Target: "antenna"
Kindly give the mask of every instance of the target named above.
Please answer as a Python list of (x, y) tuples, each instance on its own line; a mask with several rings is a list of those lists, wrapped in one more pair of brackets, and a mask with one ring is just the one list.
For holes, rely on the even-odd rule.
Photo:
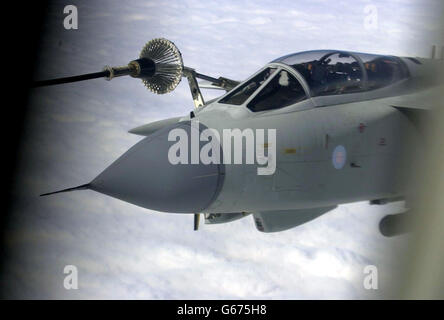
[(436, 58), (436, 45), (432, 45), (431, 50), (431, 57), (429, 58), (434, 59)]

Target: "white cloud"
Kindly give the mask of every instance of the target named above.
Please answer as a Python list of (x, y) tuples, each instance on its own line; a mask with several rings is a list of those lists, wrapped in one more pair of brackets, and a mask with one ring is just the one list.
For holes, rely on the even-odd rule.
[[(153, 95), (137, 80), (127, 78), (106, 82), (101, 80), (37, 90), (32, 97), (30, 121), (26, 125), (21, 164), (16, 187), (15, 223), (9, 233), (9, 246), (14, 254), (3, 276), (7, 281), (4, 289), (11, 297), (32, 298), (148, 298), (156, 299), (271, 298), (361, 298), (370, 296), (361, 287), (362, 267), (367, 264), (376, 264), (389, 275), (391, 248), (399, 248), (403, 238), (386, 239), (379, 235), (377, 225), (380, 218), (401, 209), (400, 202), (381, 207), (361, 203), (345, 205), (305, 225), (277, 234), (263, 234), (255, 230), (251, 217), (225, 225), (204, 226), (197, 233), (192, 230), (192, 216), (156, 213), (89, 191), (60, 195), (49, 198), (36, 198), (38, 193), (88, 182), (141, 138), (126, 133), (130, 129), (150, 121), (186, 114), (193, 108), (190, 93), (185, 80), (171, 95)], [(122, 65), (137, 56), (143, 44), (151, 38), (164, 37), (173, 40), (181, 48), (185, 64), (210, 75), (230, 77), (241, 80), (277, 56), (293, 52), (321, 48), (335, 48), (374, 52), (385, 51), (395, 54), (407, 52), (411, 44), (402, 41), (410, 31), (420, 35), (422, 26), (394, 13), (407, 11), (414, 4), (407, 0), (392, 3), (373, 1), (379, 9), (381, 26), (375, 33), (369, 33), (363, 29), (362, 7), (366, 2), (343, 2), (283, 1), (277, 9), (274, 1), (239, 3), (188, 1), (161, 3), (135, 1), (123, 6), (117, 1), (78, 2), (79, 12), (84, 13), (76, 32), (59, 32), (59, 1), (50, 10), (49, 32), (41, 40), (45, 49), (38, 76), (45, 78), (100, 70), (105, 64)], [(63, 289), (63, 265), (73, 264), (79, 267), (80, 290), (69, 291)]]

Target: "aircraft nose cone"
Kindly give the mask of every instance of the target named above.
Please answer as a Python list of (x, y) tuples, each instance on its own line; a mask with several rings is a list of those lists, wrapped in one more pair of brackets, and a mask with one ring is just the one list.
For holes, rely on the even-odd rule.
[[(200, 131), (196, 128), (191, 126), (190, 122), (181, 122), (161, 129), (142, 140), (131, 148), (93, 180), (90, 185), (90, 189), (145, 208), (166, 212), (189, 213), (199, 213), (210, 205), (216, 198), (222, 186), (224, 174), (224, 164), (216, 164), (191, 164), (188, 154), (188, 164), (171, 164), (168, 158), (169, 149), (177, 141), (167, 141), (170, 130), (177, 128), (182, 129), (187, 133), (189, 150), (191, 141), (191, 130)], [(200, 124), (200, 129), (205, 129), (204, 125)], [(201, 148), (203, 142), (199, 142)]]

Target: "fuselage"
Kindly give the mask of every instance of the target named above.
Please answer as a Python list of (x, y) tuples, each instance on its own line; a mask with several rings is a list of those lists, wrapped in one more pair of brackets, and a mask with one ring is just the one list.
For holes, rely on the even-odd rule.
[[(247, 212), (309, 208), (365, 200), (396, 197), (406, 193), (401, 167), (404, 157), (402, 156), (404, 143), (418, 137), (416, 129), (407, 117), (395, 108), (370, 101), (364, 101), (278, 114), (270, 116), (266, 115), (258, 116), (246, 114), (240, 117), (238, 106), (222, 106), (215, 104), (208, 107), (207, 112), (198, 113), (196, 117), (206, 126), (220, 131), (221, 136), (226, 123), (230, 123), (234, 128), (245, 129), (276, 129), (276, 172), (271, 175), (257, 175), (256, 166), (247, 164), (225, 165), (224, 185), (216, 201), (208, 208), (209, 212)], [(339, 145), (345, 149), (343, 164), (335, 167), (335, 150)], [(416, 149), (410, 141), (409, 148)], [(405, 139), (410, 135), (413, 139)]]
[[(254, 166), (243, 164), (226, 166), (223, 187), (215, 202), (207, 208), (207, 212), (250, 212), (312, 208), (365, 200), (400, 198), (409, 194), (409, 161), (423, 149), (422, 139), (415, 124), (401, 111), (390, 104), (390, 97), (410, 95), (435, 85), (438, 81), (429, 77), (434, 66), (442, 62), (393, 57), (403, 70), (403, 75), (393, 81), (381, 79), (382, 84), (354, 92), (325, 95), (316, 95), (301, 72), (282, 62), (285, 57), (267, 65), (256, 74), (267, 68), (274, 68), (277, 75), (281, 70), (289, 73), (301, 83), (307, 98), (288, 106), (257, 112), (248, 106), (272, 80), (268, 80), (241, 104), (220, 103), (228, 94), (196, 111), (194, 116), (207, 127), (218, 130), (221, 137), (224, 128), (255, 129), (276, 129), (276, 171), (272, 176), (258, 175)], [(338, 146), (343, 153), (340, 165), (336, 163)], [(368, 81), (370, 76), (361, 76)], [(358, 60), (360, 54), (353, 54)]]
[[(260, 212), (328, 207), (343, 203), (365, 200), (396, 198), (408, 194), (408, 158), (422, 149), (421, 138), (416, 126), (406, 114), (393, 106), (390, 99), (410, 96), (434, 86), (439, 82), (432, 74), (438, 61), (323, 50), (290, 55), (271, 62), (226, 94), (194, 110), (191, 115), (170, 119), (145, 126), (140, 134), (147, 136), (92, 182), (92, 189), (140, 206), (159, 211), (193, 213), (199, 212), (212, 213)], [(257, 175), (257, 164), (219, 164), (211, 166), (203, 164), (166, 164), (168, 149), (175, 141), (170, 141), (168, 132), (180, 126), (192, 133), (189, 125), (193, 121), (199, 121), (203, 128), (211, 128), (223, 136), (224, 129), (273, 129), (276, 133), (275, 146), (265, 143), (261, 145), (265, 153), (273, 147), (275, 151), (276, 169), (271, 175)], [(143, 183), (150, 184), (154, 174), (158, 189)], [(221, 151), (226, 142), (221, 139)]]

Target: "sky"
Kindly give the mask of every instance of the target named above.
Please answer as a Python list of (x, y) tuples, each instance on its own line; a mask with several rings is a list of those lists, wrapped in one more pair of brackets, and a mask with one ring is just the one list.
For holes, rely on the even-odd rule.
[[(8, 261), (1, 276), (1, 287), (6, 297), (34, 299), (358, 299), (384, 297), (397, 264), (391, 257), (403, 254), (405, 235), (387, 239), (378, 233), (378, 222), (387, 214), (398, 213), (404, 209), (402, 201), (378, 207), (364, 202), (345, 204), (313, 221), (281, 233), (269, 234), (258, 232), (251, 217), (220, 225), (201, 225), (199, 232), (193, 232), (193, 215), (168, 214), (151, 211), (88, 190), (40, 198), (39, 194), (89, 182), (142, 137), (127, 133), (130, 129), (156, 120), (188, 114), (193, 104), (187, 83), (183, 80), (174, 92), (167, 95), (155, 95), (148, 91), (140, 80), (127, 77), (106, 81), (101, 79), (34, 90), (31, 94), (14, 191), (13, 220), (7, 231)], [(43, 79), (99, 71), (106, 65), (124, 65), (138, 56), (143, 45), (152, 38), (162, 37), (173, 41), (181, 51), (185, 65), (212, 76), (242, 80), (275, 58), (293, 52), (317, 49), (334, 49), (428, 57), (431, 44), (444, 45), (434, 41), (438, 31), (433, 27), (438, 1), (319, 1), (126, 1), (71, 1), (55, 1), (49, 8), (36, 78)], [(366, 265), (378, 266), (380, 289), (375, 292), (363, 288), (363, 270)], [(77, 5), (79, 15), (78, 30), (63, 29), (63, 7), (69, 4)], [(63, 286), (65, 265), (78, 267), (79, 286), (78, 290), (66, 290)], [(377, 9), (377, 25), (370, 29), (365, 21), (369, 6)], [(204, 97), (214, 97), (217, 93), (204, 91)]]

